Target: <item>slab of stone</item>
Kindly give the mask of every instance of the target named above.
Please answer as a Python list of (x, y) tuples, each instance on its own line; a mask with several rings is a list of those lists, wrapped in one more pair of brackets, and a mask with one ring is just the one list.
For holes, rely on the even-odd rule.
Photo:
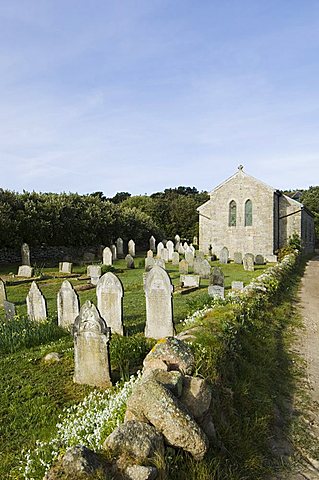
[(209, 279), (210, 277), (211, 267), (208, 261), (206, 259), (202, 261), (201, 261), (198, 268), (198, 274), (199, 274), (201, 279)]
[(155, 240), (154, 236), (151, 236), (149, 240), (149, 248), (152, 252), (156, 250), (156, 238)]
[(232, 290), (239, 291), (243, 291), (244, 287), (244, 285), (242, 281), (232, 281), (232, 282), (231, 286)]
[(103, 251), (103, 265), (110, 266), (112, 265), (112, 261), (113, 257), (111, 249), (109, 247), (105, 247)]
[(168, 250), (168, 261), (172, 261), (172, 256), (174, 252), (174, 243), (170, 240), (169, 240), (166, 245), (166, 249)]
[(33, 275), (33, 269), (31, 266), (27, 265), (21, 265), (23, 266), (19, 266), (18, 272), (17, 276), (20, 277), (31, 278)]
[(193, 243), (192, 241), (193, 245), (196, 245), (197, 247), (198, 243), (198, 237), (196, 236), (193, 237)]
[(30, 249), (28, 244), (27, 243), (23, 243), (21, 247), (21, 253), (22, 265), (26, 265), (31, 266), (30, 257)]
[(85, 384), (103, 388), (112, 386), (111, 379), (109, 357), (109, 351), (110, 329), (100, 315), (97, 309), (90, 301), (86, 301), (81, 308), (78, 316), (75, 321), (73, 330), (74, 340), (74, 359), (75, 363), (74, 370), (74, 383)]
[(179, 256), (178, 252), (173, 252), (172, 257), (172, 265), (175, 266), (179, 265)]
[(30, 288), (29, 292), (26, 298), (27, 307), (27, 311), (29, 319), (33, 321), (41, 321), (46, 319), (47, 317), (46, 303), (44, 297), (38, 287), (35, 281), (33, 281)]
[(123, 244), (123, 240), (120, 236), (119, 238), (117, 238), (116, 242), (117, 254), (120, 258), (121, 257), (124, 255)]
[(159, 242), (157, 246), (157, 257), (160, 258), (161, 258), (161, 250), (164, 249), (164, 244), (161, 242)]
[(220, 252), (219, 257), (219, 262), (223, 264), (227, 264), (229, 260), (229, 252), (227, 248), (228, 247), (223, 247)]
[(110, 248), (111, 248), (112, 256), (113, 263), (116, 259), (117, 261), (117, 249), (115, 244), (112, 244)]
[(152, 257), (146, 257), (145, 260), (145, 271), (147, 272), (151, 270), (155, 265), (155, 259)]
[(5, 313), (5, 318), (8, 320), (12, 320), (16, 316), (16, 312), (14, 303), (4, 300), (3, 304)]
[(90, 281), (92, 285), (97, 285), (97, 283), (99, 279), (101, 276), (101, 266), (99, 265), (89, 265), (87, 268), (87, 275), (90, 276)]
[(153, 466), (135, 465), (131, 465), (126, 468), (125, 473), (125, 479), (130, 480), (156, 480), (158, 477), (158, 473), (157, 468)]
[(218, 267), (214, 267), (211, 273), (210, 278), (210, 284), (213, 285), (218, 285), (224, 287), (224, 274), (222, 270)]
[(160, 340), (146, 356), (143, 363), (144, 368), (143, 370), (143, 374), (150, 369), (159, 369), (173, 371), (178, 371), (185, 375), (190, 375), (194, 372), (195, 366), (195, 358), (192, 350), (189, 345), (175, 337), (169, 337), (164, 340)]
[(243, 259), (242, 257), (242, 253), (240, 252), (234, 252), (234, 263), (237, 264), (242, 264)]
[(126, 265), (128, 269), (133, 269), (135, 268), (134, 259), (130, 254), (127, 254), (125, 258)]
[(133, 257), (135, 257), (135, 244), (134, 240), (130, 239), (132, 240), (129, 240), (128, 245), (128, 254), (129, 254)]
[(196, 420), (201, 417), (209, 410), (212, 398), (212, 392), (206, 380), (199, 377), (185, 376), (183, 378), (183, 386), (182, 393), (180, 399), (183, 404)]
[(156, 258), (154, 259), (155, 265), (156, 265), (164, 269), (164, 270), (166, 269), (166, 265), (164, 260), (160, 258)]
[(194, 255), (189, 246), (185, 253), (185, 259), (187, 262), (189, 266), (189, 267), (193, 267), (194, 261)]
[(152, 259), (154, 255), (152, 250), (148, 250), (147, 253), (147, 257), (152, 257)]
[(123, 294), (123, 287), (119, 279), (111, 272), (106, 272), (99, 280), (96, 287), (97, 303), (97, 307), (100, 314), (106, 323), (107, 326), (111, 328), (111, 332), (123, 335), (123, 308), (122, 304)]
[(169, 260), (169, 253), (167, 248), (165, 246), (162, 250), (161, 248), (161, 259), (165, 261), (163, 262), (168, 262)]
[(72, 272), (72, 268), (73, 264), (69, 262), (60, 262), (59, 265), (59, 271), (60, 273), (71, 274)]
[(146, 299), (146, 319), (145, 336), (149, 338), (153, 338), (157, 339), (166, 337), (174, 334), (173, 316), (172, 305), (172, 297), (173, 287), (169, 276), (165, 270), (157, 265), (155, 265), (146, 275), (144, 288)]
[(263, 265), (265, 264), (265, 260), (263, 256), (264, 255), (257, 254), (255, 257), (255, 264), (258, 265)]
[(208, 294), (213, 298), (219, 298), (224, 299), (224, 287), (217, 285), (209, 285), (208, 290)]
[(180, 244), (177, 250), (180, 255), (184, 255), (185, 254), (185, 250), (183, 246), (183, 245)]
[(5, 285), (1, 278), (0, 280), (0, 306), (4, 306), (4, 302), (6, 299), (6, 294)]
[(188, 274), (189, 266), (187, 261), (185, 260), (187, 259), (182, 259), (179, 263), (179, 273), (182, 274)]
[(64, 280), (57, 295), (58, 324), (61, 328), (71, 329), (74, 322), (79, 313), (79, 300), (77, 295), (73, 288), (71, 283), (67, 280)]
[(254, 255), (251, 253), (246, 253), (243, 258), (243, 266), (245, 271), (254, 271)]
[(200, 282), (200, 276), (198, 275), (193, 275), (189, 274), (187, 275), (183, 274), (185, 275), (180, 275), (180, 285), (183, 287), (197, 287), (198, 289)]

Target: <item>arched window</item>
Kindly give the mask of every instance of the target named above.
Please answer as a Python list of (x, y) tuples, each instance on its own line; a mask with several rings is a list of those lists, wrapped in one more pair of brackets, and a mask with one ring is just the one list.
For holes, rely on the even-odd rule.
[(236, 226), (236, 219), (237, 209), (236, 202), (233, 200), (232, 200), (229, 205), (229, 226)]
[(245, 203), (245, 226), (252, 226), (252, 201), (248, 199)]

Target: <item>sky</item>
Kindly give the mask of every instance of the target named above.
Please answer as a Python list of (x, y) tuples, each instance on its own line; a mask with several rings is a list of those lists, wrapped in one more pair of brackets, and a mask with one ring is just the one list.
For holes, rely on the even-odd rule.
[(276, 188), (283, 189), (306, 188), (319, 182), (319, 0), (72, 0), (0, 0), (0, 188), (15, 190), (88, 193), (99, 191), (110, 197), (121, 191), (127, 191), (134, 195), (151, 193), (179, 185), (194, 186), (200, 190), (210, 190), (234, 173), (240, 163), (246, 172)]

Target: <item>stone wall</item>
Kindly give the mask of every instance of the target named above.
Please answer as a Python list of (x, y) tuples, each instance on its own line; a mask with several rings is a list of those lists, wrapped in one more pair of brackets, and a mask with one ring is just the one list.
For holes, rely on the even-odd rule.
[[(30, 247), (31, 262), (34, 266), (35, 263), (65, 261), (69, 260), (74, 262), (81, 261), (85, 252), (91, 252), (95, 254), (97, 260), (102, 260), (102, 255), (100, 251), (101, 246), (74, 247), (56, 246), (34, 247)], [(10, 264), (12, 263), (21, 264), (21, 252), (19, 248), (15, 249), (3, 248), (0, 251), (0, 264)]]

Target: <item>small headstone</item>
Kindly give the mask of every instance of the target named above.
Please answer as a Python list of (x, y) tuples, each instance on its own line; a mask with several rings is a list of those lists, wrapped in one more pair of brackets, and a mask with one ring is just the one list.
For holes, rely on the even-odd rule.
[(135, 257), (135, 242), (131, 239), (130, 241), (129, 239), (128, 246), (128, 253), (133, 257)]
[(209, 285), (208, 290), (208, 294), (213, 298), (219, 298), (224, 299), (224, 287), (217, 285)]
[(201, 279), (209, 279), (210, 277), (211, 268), (209, 263), (206, 259), (202, 261), (201, 260), (199, 267), (199, 274)]
[(99, 265), (89, 265), (87, 268), (87, 275), (90, 276), (90, 283), (93, 285), (97, 285), (97, 283), (99, 279), (101, 276), (101, 266)]
[(265, 264), (265, 260), (263, 256), (259, 254), (258, 253), (255, 257), (255, 264), (258, 265), (263, 265)]
[(29, 319), (33, 321), (38, 321), (45, 320), (47, 317), (46, 305), (45, 300), (35, 281), (33, 281), (30, 288), (29, 292), (26, 298), (27, 307), (27, 311)]
[(244, 287), (244, 285), (242, 281), (232, 281), (232, 282), (231, 286), (232, 290), (238, 291), (242, 291)]
[(112, 259), (113, 257), (111, 249), (109, 247), (105, 247), (103, 251), (103, 265), (110, 266), (112, 265)]
[(188, 274), (188, 261), (187, 263), (186, 259), (182, 259), (179, 263), (179, 273), (182, 274)]
[(182, 287), (199, 287), (200, 282), (200, 278), (199, 275), (193, 275), (187, 274), (189, 275), (180, 275), (180, 283)]
[(86, 301), (82, 307), (78, 316), (75, 321), (73, 330), (74, 338), (74, 383), (85, 384), (103, 388), (112, 386), (111, 380), (109, 360), (109, 351), (110, 329), (106, 324), (99, 314), (96, 308), (90, 301)]
[(78, 297), (71, 284), (68, 280), (64, 280), (57, 295), (58, 324), (58, 325), (64, 328), (70, 329), (79, 313), (79, 301)]
[(164, 260), (160, 258), (155, 258), (154, 261), (155, 261), (155, 265), (156, 265), (164, 269), (164, 270), (166, 269), (166, 265)]
[(169, 252), (167, 248), (163, 248), (161, 251), (161, 257), (163, 261), (164, 259), (164, 262), (168, 262), (169, 258)]
[(155, 259), (152, 257), (146, 257), (145, 260), (145, 271), (147, 272), (153, 268), (155, 264)]
[(0, 280), (0, 306), (4, 306), (4, 301), (6, 301), (6, 294), (5, 285), (1, 278)]
[(220, 268), (218, 267), (214, 267), (212, 272), (210, 276), (210, 284), (213, 285), (218, 285), (224, 287), (224, 274)]
[(227, 248), (228, 247), (223, 247), (220, 252), (219, 257), (219, 262), (223, 264), (227, 264), (229, 259), (229, 252)]
[(30, 249), (28, 244), (27, 243), (23, 243), (21, 247), (21, 253), (22, 265), (26, 265), (30, 266), (31, 265), (30, 258)]
[(185, 259), (190, 267), (193, 267), (194, 263), (194, 255), (192, 251), (188, 248), (186, 252), (185, 253)]
[(195, 257), (194, 260), (193, 264), (193, 268), (194, 274), (199, 274), (200, 272), (201, 263), (202, 263), (204, 259), (202, 259)]
[(179, 265), (179, 256), (178, 252), (173, 252), (172, 257), (172, 265), (176, 266)]
[(119, 279), (111, 272), (107, 272), (102, 276), (98, 282), (96, 290), (97, 300), (97, 307), (100, 314), (110, 328), (112, 333), (116, 333), (123, 336), (123, 321), (122, 308), (123, 288)]
[(59, 263), (59, 271), (60, 273), (71, 274), (72, 272), (72, 268), (73, 264), (69, 262), (64, 262), (66, 261)]
[(115, 244), (112, 244), (110, 248), (111, 248), (112, 256), (113, 263), (116, 259), (117, 261), (117, 249)]
[(172, 304), (172, 297), (173, 287), (169, 276), (165, 270), (158, 266), (154, 266), (146, 275), (144, 288), (146, 299), (146, 318), (145, 337), (158, 339), (174, 335)]
[(120, 238), (117, 238), (116, 242), (117, 254), (120, 258), (121, 257), (124, 255), (123, 246), (123, 242), (122, 238), (118, 237)]
[(168, 240), (164, 239), (162, 241), (164, 247), (166, 247), (167, 241)]
[(18, 272), (17, 276), (19, 277), (23, 277), (30, 278), (33, 276), (33, 268), (27, 265), (21, 265), (23, 266), (19, 266)]
[(155, 240), (154, 236), (151, 236), (149, 240), (149, 247), (151, 251), (155, 251), (156, 249), (156, 238)]
[(234, 263), (237, 264), (242, 264), (243, 259), (242, 258), (242, 253), (240, 252), (234, 252)]
[(150, 258), (151, 257), (152, 259), (154, 255), (152, 250), (148, 250), (147, 253), (147, 257)]
[(185, 253), (185, 250), (183, 246), (183, 245), (180, 244), (178, 249), (178, 253), (182, 255), (186, 254)]
[(204, 260), (205, 259), (205, 255), (203, 251), (197, 250), (195, 253), (196, 258), (200, 260)]
[(193, 253), (193, 256), (195, 256), (196, 250), (192, 244), (189, 246), (189, 250)]
[(89, 263), (94, 261), (95, 257), (95, 254), (92, 252), (85, 252), (83, 255), (83, 260), (85, 263)]
[(246, 253), (243, 258), (243, 266), (245, 271), (254, 271), (254, 255), (250, 253)]
[(168, 250), (168, 260), (170, 261), (172, 260), (172, 256), (174, 252), (174, 243), (170, 240), (169, 240), (166, 245), (166, 249)]
[(5, 318), (8, 320), (12, 320), (16, 316), (16, 312), (14, 303), (12, 303), (6, 300), (5, 299), (3, 303), (5, 314)]
[(193, 243), (192, 241), (193, 245), (196, 245), (197, 247), (198, 243), (198, 237), (196, 236), (193, 237)]
[(164, 247), (163, 243), (161, 242), (159, 242), (157, 246), (157, 257), (160, 258), (161, 258), (161, 251)]
[(188, 247), (188, 243), (185, 241), (183, 245), (184, 250), (186, 251)]
[(176, 243), (181, 241), (179, 240), (181, 240), (179, 235), (177, 233), (174, 238), (175, 242)]
[(134, 269), (135, 267), (134, 261), (133, 257), (129, 254), (127, 254), (125, 258), (126, 265), (128, 269)]
[(175, 243), (175, 251), (178, 252), (180, 248), (181, 245), (179, 241)]

